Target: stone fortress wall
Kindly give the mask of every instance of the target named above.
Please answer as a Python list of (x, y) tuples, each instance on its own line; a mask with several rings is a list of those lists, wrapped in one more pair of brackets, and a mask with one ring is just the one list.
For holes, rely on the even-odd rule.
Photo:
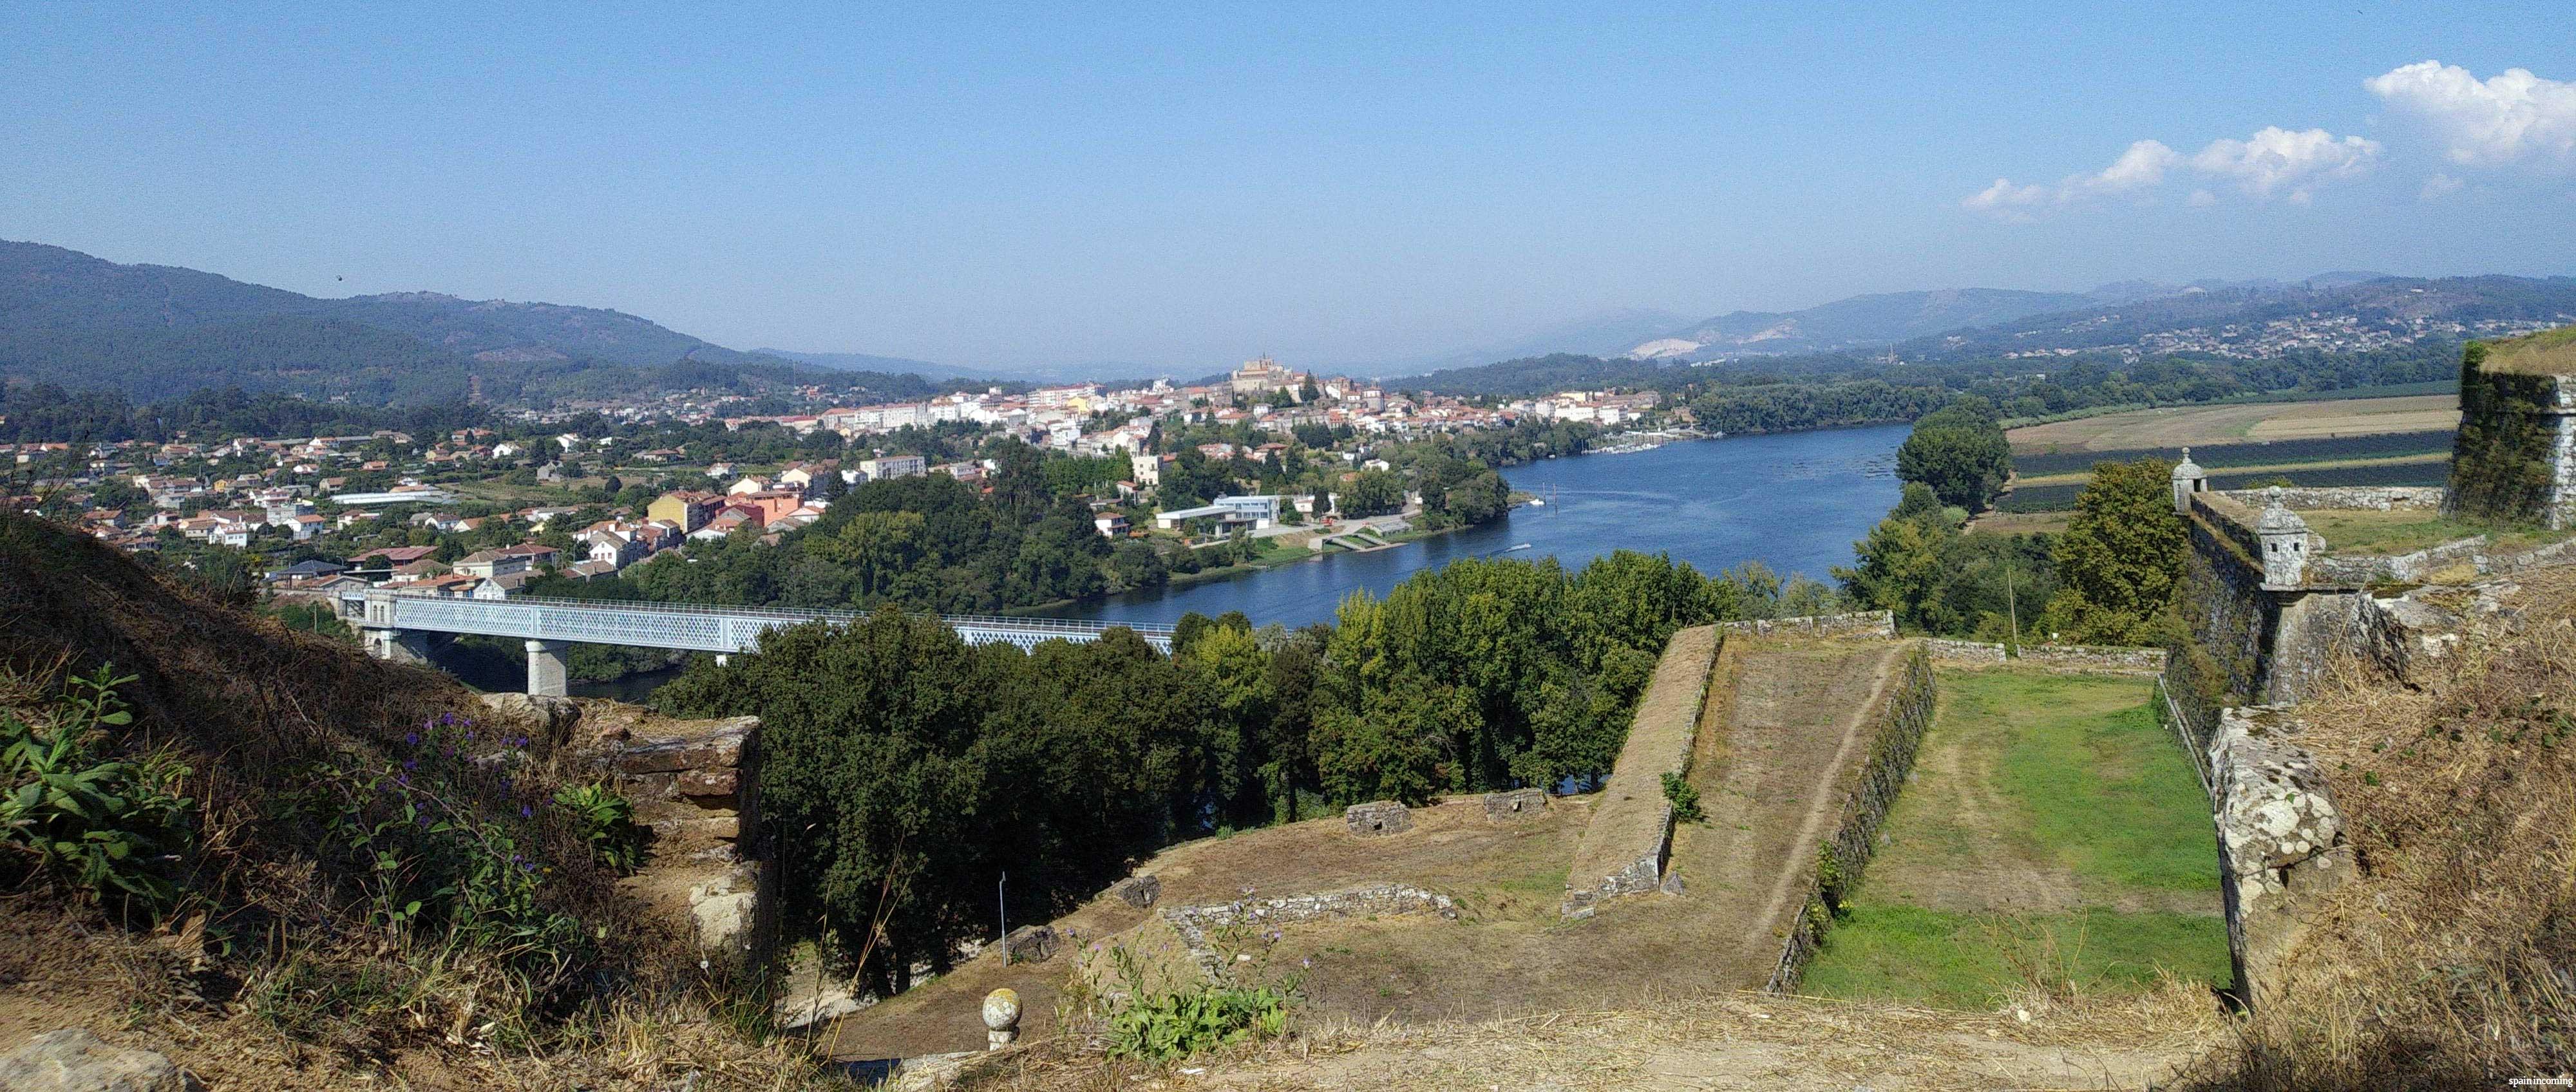
[(1905, 651), (1898, 677), (1883, 691), (1879, 706), (1873, 713), (1868, 755), (1840, 787), (1844, 802), (1837, 823), (1799, 885), (1807, 892), (1800, 912), (1791, 924), (1782, 952), (1765, 989), (1774, 993), (1792, 991), (1822, 939), (1843, 896), (1858, 883), (1876, 848), (1879, 829), (1906, 783), (1920, 742), (1934, 715), (1937, 697), (1930, 650), (1919, 644)]

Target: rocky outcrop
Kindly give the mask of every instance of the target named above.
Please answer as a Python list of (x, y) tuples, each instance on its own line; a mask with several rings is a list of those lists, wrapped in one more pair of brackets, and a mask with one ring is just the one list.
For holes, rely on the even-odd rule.
[(2254, 1005), (2270, 986), (2268, 973), (2275, 960), (2305, 932), (2314, 899), (2344, 882), (2354, 871), (2353, 853), (2324, 773), (2313, 756), (2295, 741), (2305, 726), (2277, 705), (2223, 709), (2208, 748), (2225, 907), (2236, 981), (2246, 1003)]
[(67, 1029), (37, 1035), (0, 1061), (0, 1088), (14, 1092), (186, 1092), (203, 1087), (163, 1055), (153, 1051), (115, 1047), (85, 1029)]

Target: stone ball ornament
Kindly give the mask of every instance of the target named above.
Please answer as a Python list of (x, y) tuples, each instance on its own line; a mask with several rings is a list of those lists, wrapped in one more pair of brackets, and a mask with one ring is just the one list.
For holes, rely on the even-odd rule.
[(988, 994), (982, 1002), (982, 1018), (988, 1029), (988, 1049), (998, 1049), (1015, 1041), (1022, 1010), (1021, 1002), (1014, 990), (1001, 987)]

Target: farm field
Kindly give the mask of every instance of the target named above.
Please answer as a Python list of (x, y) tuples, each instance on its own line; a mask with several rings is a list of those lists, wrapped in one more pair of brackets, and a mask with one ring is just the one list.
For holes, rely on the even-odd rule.
[(1909, 786), (1888, 819), (1886, 839), (1802, 983), (1801, 992), (1839, 998), (1878, 998), (1961, 1008), (1987, 1008), (2014, 992), (2044, 986), (2089, 995), (2146, 992), (2167, 976), (2210, 983), (2226, 978), (2228, 961), (2215, 854), (2205, 802), (2189, 759), (2151, 713), (2152, 682), (2134, 677), (2059, 675), (2005, 668), (1939, 671), (1940, 701)]
[[(2451, 457), (2447, 451), (2429, 453), (2373, 458), (2314, 461), (2293, 461), (2226, 467), (2230, 474), (2212, 476), (2233, 477), (2276, 475), (2295, 478), (2297, 472), (2324, 469), (2344, 469), (2364, 467), (2391, 467), (2427, 464), (2447, 467)], [(2090, 480), (2091, 475), (2088, 469), (2041, 475), (2015, 475), (2015, 488), (2031, 488), (2071, 484), (2080, 485)], [(2219, 469), (2203, 463), (2204, 469)]]
[(2161, 408), (2035, 425), (2011, 430), (2008, 435), (2016, 454), (2082, 451), (2117, 451), (2256, 441), (2309, 439), (2454, 429), (2459, 416), (2456, 394)]

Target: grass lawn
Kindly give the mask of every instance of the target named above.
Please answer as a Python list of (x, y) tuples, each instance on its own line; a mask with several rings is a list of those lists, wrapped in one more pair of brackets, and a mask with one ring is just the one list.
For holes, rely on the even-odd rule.
[(2399, 554), (2485, 533), (2499, 549), (2521, 549), (2563, 539), (2576, 532), (2554, 532), (2523, 526), (2501, 526), (2449, 517), (2431, 511), (2314, 510), (2299, 513), (2334, 553)]
[(2230, 972), (2223, 923), (2205, 916), (2162, 912), (2083, 911), (2044, 915), (1947, 912), (1916, 907), (1860, 904), (1836, 924), (1818, 958), (1811, 964), (1798, 992), (1817, 996), (1884, 999), (1963, 1009), (1990, 1009), (2011, 994), (2034, 988), (2063, 989), (2077, 996), (2138, 992), (2153, 988), (2164, 974), (2190, 981), (2224, 982)]
[(2065, 716), (2049, 705), (2019, 705), (2021, 690), (2033, 702), (2046, 702), (2048, 686), (2012, 686), (2029, 680), (1995, 672), (2002, 684), (1991, 687), (2005, 712), (2025, 721), (2005, 750), (1999, 783), (2007, 795), (2022, 804), (2023, 830), (2058, 861), (2082, 876), (2119, 885), (2178, 890), (2217, 890), (2218, 884), (2206, 799), (2178, 744), (2145, 707), (2132, 707), (2108, 716)]
[(2227, 954), (2208, 806), (2185, 753), (2151, 713), (2152, 682), (2142, 678), (2051, 674), (2014, 668), (1975, 670), (1939, 669), (1939, 704), (1909, 785), (1888, 818), (1885, 840), (1810, 969), (1802, 990), (1832, 996), (1898, 998), (1946, 1005), (1985, 1006), (1998, 992), (2037, 981), (2063, 981), (2094, 992), (2152, 985), (2159, 965), (2184, 978), (2223, 979)]
[(2089, 886), (2217, 891), (2211, 830), (2205, 800), (2187, 755), (2151, 714), (2152, 681), (2133, 677), (2066, 675), (2014, 669), (1942, 670), (1938, 673), (1939, 704), (1911, 785), (1889, 816), (1887, 847), (1879, 853), (1869, 875), (1904, 876), (1914, 864), (1969, 870), (2007, 860), (2037, 868), (2069, 872)]

